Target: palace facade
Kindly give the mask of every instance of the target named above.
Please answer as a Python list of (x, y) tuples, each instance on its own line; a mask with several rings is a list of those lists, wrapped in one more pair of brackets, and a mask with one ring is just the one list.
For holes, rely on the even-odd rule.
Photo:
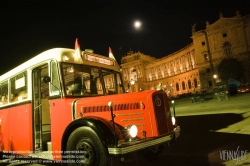
[(121, 60), (121, 65), (123, 78), (127, 91), (138, 91), (151, 89), (155, 89), (160, 82), (162, 83), (162, 87), (170, 96), (174, 96), (185, 93), (205, 91), (212, 92), (216, 82), (220, 82), (220, 78), (217, 72), (217, 67), (221, 60), (227, 57), (234, 57), (242, 61), (246, 70), (244, 81), (250, 81), (250, 15), (242, 16), (240, 15), (239, 11), (236, 11), (236, 16), (229, 18), (223, 17), (222, 13), (219, 14), (219, 19), (215, 22), (211, 24), (207, 21), (206, 24), (206, 29), (199, 31), (195, 31), (195, 25), (192, 26), (192, 36), (193, 42), (181, 49), (171, 54), (159, 59), (157, 59), (151, 56), (138, 52), (129, 51), (126, 56), (123, 56)]

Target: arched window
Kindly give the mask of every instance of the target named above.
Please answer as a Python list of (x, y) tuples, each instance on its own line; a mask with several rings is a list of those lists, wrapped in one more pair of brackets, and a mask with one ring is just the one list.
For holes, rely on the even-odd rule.
[(179, 85), (180, 84), (176, 83), (176, 91), (179, 91)]
[(182, 89), (185, 90), (185, 82), (183, 80), (182, 85)]
[(194, 85), (196, 89), (198, 86), (197, 80), (198, 79), (194, 78)]
[(191, 89), (191, 82), (192, 81), (188, 80), (188, 88)]

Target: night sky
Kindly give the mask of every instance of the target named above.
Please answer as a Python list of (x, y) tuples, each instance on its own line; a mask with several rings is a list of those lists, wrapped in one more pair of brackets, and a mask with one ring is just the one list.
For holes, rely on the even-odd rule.
[[(218, 20), (220, 10), (225, 17), (230, 17), (235, 16), (235, 11), (239, 10), (242, 15), (250, 14), (250, 0), (238, 0), (237, 3), (229, 0), (217, 5), (212, 1), (206, 5), (202, 4), (189, 2), (189, 4), (178, 1), (167, 1), (163, 3), (156, 3), (157, 1), (144, 2), (142, 1), (131, 1), (131, 3), (125, 3), (125, 1), (119, 0), (118, 3), (110, 3), (92, 0), (91, 2), (70, 0), (67, 2), (55, 0), (15, 0), (10, 0), (6, 2), (4, 1), (0, 7), (1, 33), (0, 41), (1, 49), (0, 75), (38, 54), (48, 49), (57, 47), (74, 48), (75, 39), (78, 38), (82, 50), (87, 49), (93, 49), (95, 53), (108, 56), (108, 47), (111, 47), (119, 64), (121, 59), (129, 50), (136, 51), (159, 58), (170, 54), (184, 47), (192, 42), (191, 38), (191, 25), (196, 23), (196, 30), (205, 29), (205, 21), (212, 23)], [(135, 20), (140, 20), (143, 26), (138, 30), (133, 25)]]

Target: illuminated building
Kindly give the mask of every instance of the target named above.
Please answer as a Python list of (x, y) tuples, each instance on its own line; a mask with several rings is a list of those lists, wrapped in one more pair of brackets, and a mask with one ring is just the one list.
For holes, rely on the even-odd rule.
[(212, 92), (214, 86), (216, 82), (221, 81), (217, 73), (217, 66), (223, 58), (230, 57), (235, 57), (244, 63), (245, 68), (247, 71), (244, 77), (244, 81), (250, 81), (250, 22), (250, 15), (242, 16), (240, 14), (237, 10), (235, 17), (227, 18), (223, 17), (222, 13), (219, 14), (219, 19), (215, 22), (211, 24), (207, 21), (205, 30), (197, 31), (195, 29), (195, 25), (192, 26), (192, 36), (193, 42), (187, 46), (171, 54), (159, 59), (153, 57), (139, 52), (134, 52), (130, 50), (126, 56), (122, 57), (121, 63), (123, 78), (127, 89), (131, 91), (130, 81), (134, 80), (135, 82), (133, 86), (135, 91), (154, 89), (156, 88), (159, 82), (162, 82), (162, 88), (171, 96), (175, 96), (179, 94), (200, 91), (205, 91)]

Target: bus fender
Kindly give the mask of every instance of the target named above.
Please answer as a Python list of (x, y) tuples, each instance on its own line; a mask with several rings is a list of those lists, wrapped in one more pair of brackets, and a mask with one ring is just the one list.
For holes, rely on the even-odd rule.
[(84, 117), (75, 120), (71, 123), (68, 125), (63, 134), (61, 144), (62, 150), (65, 150), (66, 148), (67, 142), (70, 135), (73, 131), (79, 127), (86, 126), (87, 126), (94, 130), (102, 142), (105, 148), (108, 149), (108, 147), (113, 146), (115, 146), (115, 141), (116, 140), (113, 133), (112, 123), (107, 120), (99, 117)]

